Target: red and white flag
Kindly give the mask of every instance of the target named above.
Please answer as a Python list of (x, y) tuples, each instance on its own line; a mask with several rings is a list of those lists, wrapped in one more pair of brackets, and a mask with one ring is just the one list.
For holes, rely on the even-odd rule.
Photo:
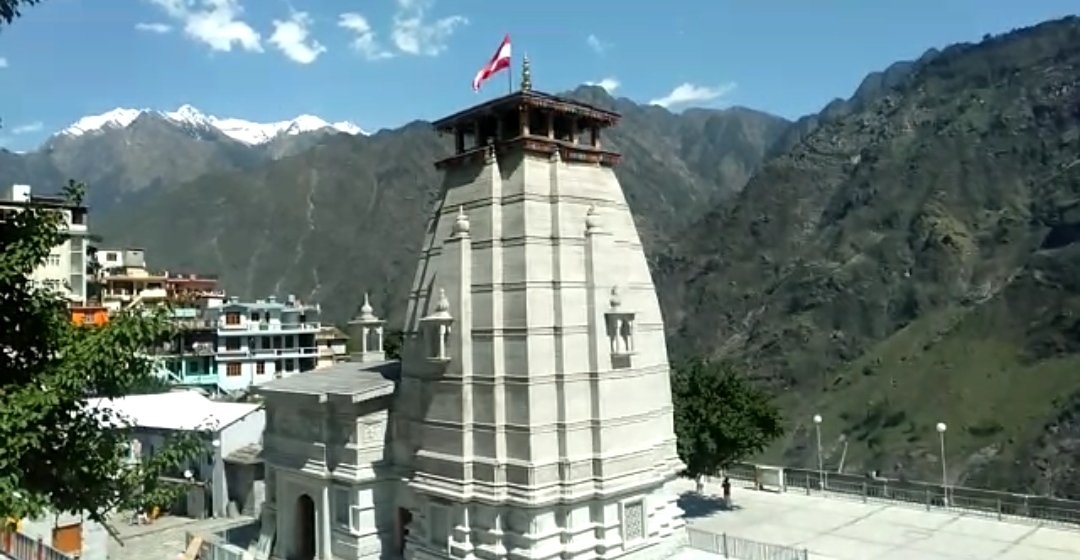
[(496, 52), (489, 62), (478, 71), (473, 81), (472, 86), (474, 91), (478, 92), (483, 82), (487, 80), (500, 71), (509, 68), (511, 64), (511, 45), (509, 33), (507, 34), (502, 41)]

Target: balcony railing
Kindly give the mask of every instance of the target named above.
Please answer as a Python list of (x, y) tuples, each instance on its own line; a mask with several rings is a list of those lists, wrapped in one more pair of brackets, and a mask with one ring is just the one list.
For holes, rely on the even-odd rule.
[(172, 319), (171, 322), (177, 327), (181, 329), (199, 330), (214, 329), (214, 322), (206, 319)]
[(217, 356), (222, 357), (241, 357), (246, 356), (250, 354), (250, 350), (246, 348), (238, 348), (234, 349), (222, 348), (218, 348), (216, 351)]
[(0, 531), (0, 546), (4, 555), (15, 560), (73, 560), (73, 556), (63, 553), (44, 543), (42, 539), (34, 539), (22, 533), (15, 531)]
[(252, 349), (250, 353), (257, 357), (260, 356), (275, 356), (304, 355), (316, 355), (318, 352), (318, 348), (314, 347), (296, 347), (292, 348), (286, 348), (272, 349), (264, 348)]

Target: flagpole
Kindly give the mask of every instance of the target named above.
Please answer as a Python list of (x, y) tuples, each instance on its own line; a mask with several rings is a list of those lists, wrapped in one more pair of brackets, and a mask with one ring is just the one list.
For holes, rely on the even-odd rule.
[(507, 69), (507, 73), (508, 79), (507, 78), (508, 90), (508, 94), (513, 94), (513, 57), (511, 54), (509, 65)]

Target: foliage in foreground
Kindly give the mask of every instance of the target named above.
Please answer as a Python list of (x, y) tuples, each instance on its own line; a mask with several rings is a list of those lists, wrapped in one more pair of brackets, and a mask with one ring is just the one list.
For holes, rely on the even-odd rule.
[[(128, 467), (126, 445), (132, 438), (127, 421), (106, 409), (86, 406), (87, 397), (120, 398), (153, 377), (154, 360), (144, 352), (169, 336), (171, 330), (164, 313), (132, 313), (118, 316), (103, 327), (73, 326), (63, 300), (53, 292), (35, 286), (30, 274), (45, 261), (53, 248), (65, 242), (63, 214), (51, 210), (27, 209), (0, 218), (0, 373), (0, 510), (1, 514), (12, 517), (36, 517), (46, 512), (84, 512), (93, 520), (102, 522), (109, 513), (172, 503), (182, 489), (161, 479), (183, 469), (202, 447), (195, 436), (177, 439), (140, 465)], [(81, 202), (83, 187), (73, 182), (65, 190), (65, 194), (75, 205)]]
[(784, 433), (781, 414), (769, 396), (728, 365), (703, 359), (692, 359), (675, 368), (672, 375), (672, 394), (679, 455), (685, 466), (684, 476), (697, 479), (703, 476), (715, 474), (733, 463), (761, 452)]

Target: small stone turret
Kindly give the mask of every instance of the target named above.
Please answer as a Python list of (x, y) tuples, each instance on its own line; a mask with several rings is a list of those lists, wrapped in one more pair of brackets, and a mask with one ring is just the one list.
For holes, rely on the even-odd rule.
[(357, 362), (377, 362), (386, 360), (383, 348), (384, 327), (385, 322), (375, 315), (367, 293), (365, 293), (363, 304), (358, 315), (353, 320), (349, 321), (349, 335), (353, 350), (350, 356), (350, 361)]

